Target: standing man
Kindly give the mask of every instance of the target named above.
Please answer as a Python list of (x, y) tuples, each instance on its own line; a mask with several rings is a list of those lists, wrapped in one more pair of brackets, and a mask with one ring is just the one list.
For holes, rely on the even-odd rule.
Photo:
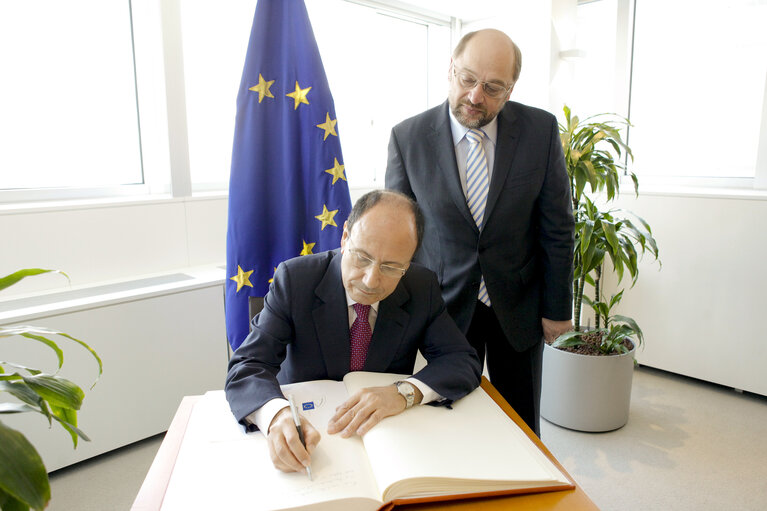
[(449, 93), (447, 102), (400, 123), (391, 130), (385, 187), (401, 191), (418, 201), (426, 218), (426, 233), (416, 259), (437, 273), (449, 312), (483, 360), (487, 354), (487, 366), (491, 382), (536, 434), (540, 434), (540, 402), (543, 338), (552, 339), (571, 329), (572, 263), (574, 224), (569, 183), (555, 117), (544, 111), (508, 100), (521, 71), (521, 52), (505, 33), (489, 29), (466, 34), (455, 48), (449, 67)]
[(320, 441), (320, 433), (304, 419), (307, 449), (301, 444), (280, 384), (322, 379), (341, 380), (346, 373), (357, 370), (411, 374), (420, 350), (428, 364), (410, 378), (391, 386), (363, 389), (341, 405), (327, 427), (330, 434), (362, 435), (385, 417), (400, 413), (414, 405), (430, 403), (447, 405), (474, 390), (480, 384), (481, 364), (474, 350), (448, 314), (434, 273), (411, 260), (423, 235), (424, 219), (416, 203), (398, 192), (377, 189), (358, 199), (344, 226), (340, 249), (292, 259), (279, 264), (265, 301), (264, 308), (252, 322), (252, 331), (230, 360), (225, 389), (230, 408), (238, 421), (265, 433), (274, 466), (283, 471), (297, 471), (310, 464), (310, 453)]

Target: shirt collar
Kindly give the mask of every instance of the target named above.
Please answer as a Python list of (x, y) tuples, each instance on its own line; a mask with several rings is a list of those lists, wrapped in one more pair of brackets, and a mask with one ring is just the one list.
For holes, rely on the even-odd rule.
[[(454, 146), (456, 146), (465, 136), (469, 129), (458, 122), (449, 106), (448, 110)], [(481, 128), (480, 128), (491, 142), (495, 145), (497, 139), (498, 119), (497, 114), (491, 122)]]
[[(347, 303), (347, 307), (352, 307), (355, 303), (359, 303), (355, 301), (349, 296), (348, 292), (345, 291), (345, 294)], [(379, 300), (371, 305), (371, 308), (377, 313), (380, 302)]]

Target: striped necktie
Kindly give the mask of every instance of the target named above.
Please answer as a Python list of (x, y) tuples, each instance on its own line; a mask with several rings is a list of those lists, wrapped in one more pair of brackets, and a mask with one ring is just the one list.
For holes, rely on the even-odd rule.
[[(480, 231), (482, 230), (489, 186), (487, 158), (482, 142), (484, 134), (480, 129), (469, 129), (466, 134), (466, 138), (469, 143), (469, 149), (467, 159), (466, 171), (467, 201), (469, 209)], [(478, 299), (488, 306), (492, 305), (485, 286), (484, 276), (481, 278)]]
[(480, 230), (482, 229), (484, 213), (487, 199), (489, 184), (487, 162), (486, 156), (482, 142), (484, 133), (480, 130), (476, 129), (470, 129), (466, 134), (466, 138), (470, 145), (467, 160), (466, 175), (467, 184), (467, 200), (469, 208), (476, 223)]

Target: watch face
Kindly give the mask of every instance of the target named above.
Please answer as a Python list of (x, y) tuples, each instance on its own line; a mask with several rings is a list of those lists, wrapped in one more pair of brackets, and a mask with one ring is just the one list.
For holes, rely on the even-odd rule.
[(406, 400), (406, 408), (410, 408), (414, 403), (414, 398), (415, 394), (413, 386), (408, 382), (397, 382), (396, 385), (398, 391)]

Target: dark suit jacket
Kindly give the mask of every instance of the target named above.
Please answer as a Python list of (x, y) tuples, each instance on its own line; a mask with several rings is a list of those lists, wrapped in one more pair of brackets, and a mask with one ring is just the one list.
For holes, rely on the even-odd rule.
[(385, 187), (398, 190), (414, 198), (422, 208), (426, 217), (426, 234), (416, 259), (437, 273), (449, 313), (464, 332), (468, 330), (477, 300), (480, 278), (484, 274), (488, 293), (501, 326), (513, 347), (521, 352), (542, 340), (541, 316), (557, 321), (571, 318), (573, 232), (574, 226), (569, 183), (555, 117), (545, 111), (508, 101), (499, 114), (495, 160), (486, 207), (484, 228), (480, 233), (468, 208), (460, 183), (448, 112), (448, 102), (394, 126), (391, 134)]
[[(292, 259), (279, 265), (264, 303), (264, 309), (253, 320), (251, 333), (232, 356), (226, 382), (226, 395), (235, 417), (240, 421), (271, 399), (282, 396), (279, 384), (324, 379), (341, 380), (350, 368), (350, 340), (347, 302), (341, 278), (341, 252), (336, 250)], [(436, 278), (431, 271), (414, 262), (391, 295), (381, 301), (365, 365), (365, 371), (411, 374), (419, 349), (428, 364), (414, 376), (451, 402), (464, 396), (479, 385), (481, 370), (476, 353), (447, 313)]]

